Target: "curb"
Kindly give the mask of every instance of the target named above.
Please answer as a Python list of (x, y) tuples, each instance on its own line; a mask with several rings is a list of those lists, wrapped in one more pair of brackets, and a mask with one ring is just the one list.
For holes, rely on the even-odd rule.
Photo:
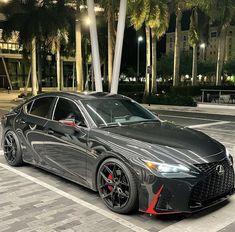
[(197, 106), (198, 108), (202, 108), (217, 109), (228, 109), (235, 110), (235, 105), (228, 105), (216, 104), (212, 104), (198, 103)]

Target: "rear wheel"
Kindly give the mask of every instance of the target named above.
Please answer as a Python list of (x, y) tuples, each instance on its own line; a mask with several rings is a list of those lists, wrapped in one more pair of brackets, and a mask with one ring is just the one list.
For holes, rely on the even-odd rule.
[(97, 185), (100, 196), (107, 207), (113, 211), (119, 213), (129, 213), (134, 210), (137, 206), (137, 199), (138, 195), (137, 190), (137, 182), (135, 177), (133, 174), (125, 164), (118, 160), (113, 158), (109, 158), (102, 163), (98, 171), (97, 180)]
[(12, 166), (19, 166), (23, 164), (22, 156), (22, 152), (19, 141), (16, 135), (13, 131), (8, 131), (5, 135), (3, 145), (4, 155), (9, 165), (10, 164)]

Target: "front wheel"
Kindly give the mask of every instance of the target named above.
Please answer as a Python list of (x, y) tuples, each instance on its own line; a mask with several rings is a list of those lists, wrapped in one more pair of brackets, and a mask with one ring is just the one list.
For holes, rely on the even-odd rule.
[(97, 185), (100, 197), (108, 208), (113, 211), (117, 213), (127, 214), (137, 208), (137, 200), (138, 196), (137, 185), (137, 181), (134, 175), (124, 163), (117, 159), (109, 158), (102, 163), (98, 171), (97, 180)]
[(22, 151), (20, 145), (20, 143), (16, 135), (13, 131), (9, 131), (5, 134), (3, 144), (4, 155), (9, 165), (10, 164), (12, 166), (19, 166), (23, 164), (22, 155)]

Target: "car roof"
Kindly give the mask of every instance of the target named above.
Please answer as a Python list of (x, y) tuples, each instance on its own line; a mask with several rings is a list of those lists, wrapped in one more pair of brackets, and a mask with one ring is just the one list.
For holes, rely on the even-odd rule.
[(101, 99), (129, 99), (129, 98), (122, 95), (109, 93), (105, 92), (67, 92), (52, 92), (48, 93), (43, 93), (38, 95), (33, 98), (32, 98), (29, 100), (36, 99), (42, 97), (66, 97), (75, 100), (84, 100)]

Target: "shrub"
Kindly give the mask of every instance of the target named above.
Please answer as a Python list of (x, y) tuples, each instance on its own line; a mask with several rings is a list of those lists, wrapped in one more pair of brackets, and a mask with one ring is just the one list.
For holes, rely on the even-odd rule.
[(146, 96), (143, 100), (144, 103), (151, 104), (169, 105), (184, 106), (193, 106), (193, 107), (197, 106), (197, 104), (195, 100), (190, 96), (174, 95), (161, 95), (157, 96), (149, 95), (151, 96)]

